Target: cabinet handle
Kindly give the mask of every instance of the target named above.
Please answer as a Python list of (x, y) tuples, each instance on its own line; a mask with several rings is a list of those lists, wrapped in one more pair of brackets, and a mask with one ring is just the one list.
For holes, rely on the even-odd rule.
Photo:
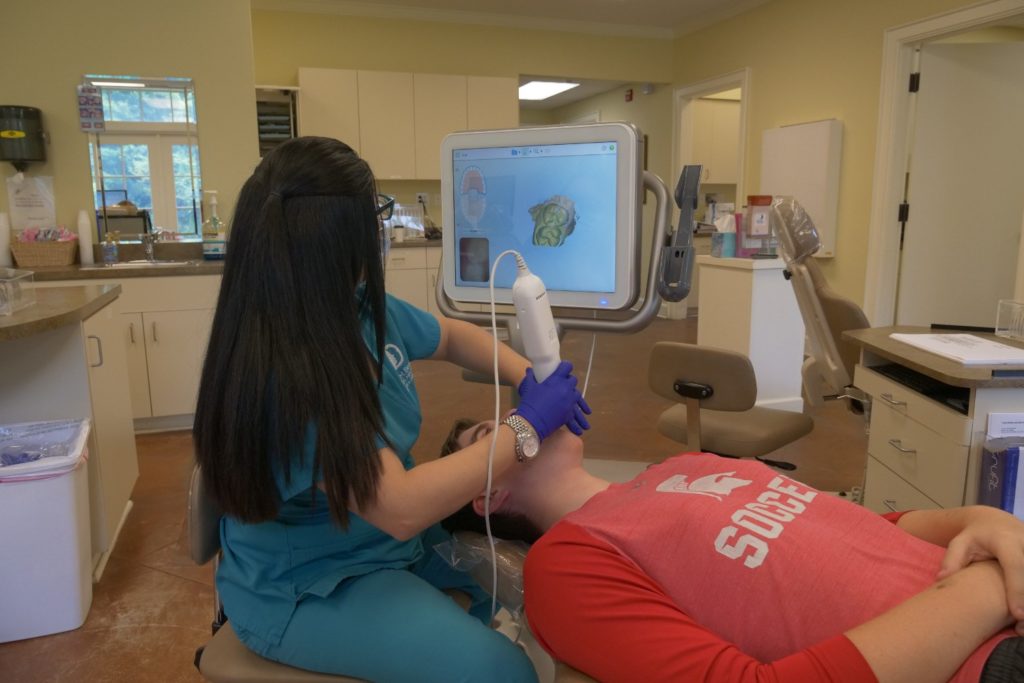
[(879, 397), (888, 403), (893, 406), (906, 406), (908, 402), (894, 399), (891, 393), (882, 393)]
[(899, 511), (897, 507), (895, 499), (883, 499), (882, 504), (888, 509), (893, 512), (897, 512)]
[(889, 445), (902, 453), (908, 453), (910, 454), (918, 452), (916, 449), (912, 449), (904, 448), (900, 439), (889, 439), (888, 441)]
[(134, 324), (133, 322), (129, 324), (129, 332), (130, 342), (133, 346), (136, 342), (134, 332)]
[(153, 340), (154, 342), (158, 342), (157, 331), (157, 326), (155, 321), (153, 321), (152, 324), (152, 334)]
[(98, 356), (98, 362), (94, 364), (90, 364), (90, 367), (101, 367), (104, 361), (103, 356), (102, 343), (100, 338), (94, 335), (88, 335), (88, 339), (95, 340), (97, 346)]

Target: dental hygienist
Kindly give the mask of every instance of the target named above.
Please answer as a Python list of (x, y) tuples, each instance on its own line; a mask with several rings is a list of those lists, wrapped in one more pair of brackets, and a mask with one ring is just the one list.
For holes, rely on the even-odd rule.
[[(488, 629), (490, 601), (468, 576), (450, 569), (431, 548), (446, 537), (436, 523), (468, 502), (485, 486), (489, 443), (481, 441), (443, 459), (415, 466), (409, 451), (418, 437), (421, 415), (410, 362), (419, 358), (444, 359), (478, 372), (492, 372), (492, 339), (485, 331), (463, 322), (439, 319), (385, 293), (380, 222), (394, 201), (377, 194), (371, 168), (348, 146), (333, 139), (307, 137), (285, 142), (266, 156), (241, 190), (200, 387), (194, 432), (197, 457), (214, 498), (225, 514), (221, 526), (223, 557), (215, 579), (229, 620), (244, 645), (264, 657), (305, 669), (392, 683), (407, 681), (534, 681), (537, 677), (527, 657), (507, 637)], [(578, 433), (588, 426), (582, 412), (588, 412), (567, 362), (541, 384), (536, 382), (526, 360), (507, 347), (499, 347), (499, 372), (502, 380), (520, 385), (520, 419), (500, 427), (493, 462), (495, 475), (515, 466), (527, 447), (565, 425)], [(439, 590), (457, 588), (474, 598), (469, 614)]]

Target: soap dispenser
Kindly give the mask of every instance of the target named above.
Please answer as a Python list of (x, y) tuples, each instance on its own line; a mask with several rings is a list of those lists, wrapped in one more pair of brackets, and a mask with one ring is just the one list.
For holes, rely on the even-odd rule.
[(210, 216), (202, 223), (203, 258), (209, 260), (219, 260), (225, 258), (226, 250), (226, 234), (224, 225), (217, 213), (217, 190), (208, 190), (203, 193), (209, 195)]
[(105, 266), (112, 266), (118, 262), (118, 243), (114, 236), (111, 232), (107, 232), (102, 245), (102, 259)]

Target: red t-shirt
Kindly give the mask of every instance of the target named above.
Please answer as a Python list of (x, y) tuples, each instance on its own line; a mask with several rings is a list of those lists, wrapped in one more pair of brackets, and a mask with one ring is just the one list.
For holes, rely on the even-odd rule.
[[(911, 536), (886, 519), (838, 497), (816, 491), (757, 462), (691, 454), (652, 467), (628, 483), (613, 485), (564, 518), (528, 555), (525, 594), (531, 626), (549, 648), (551, 630), (544, 622), (549, 609), (534, 609), (533, 598), (552, 599), (540, 586), (535, 592), (530, 583), (543, 584), (544, 566), (553, 561), (567, 567), (575, 548), (584, 547), (587, 535), (603, 548), (611, 548), (653, 581), (675, 606), (710, 635), (735, 645), (739, 651), (760, 662), (774, 662), (813, 649), (815, 658), (844, 657), (848, 673), (852, 644), (840, 634), (890, 609), (934, 583), (944, 549)], [(991, 650), (1005, 634), (990, 639), (963, 665), (954, 680), (975, 683)], [(574, 571), (601, 571), (599, 561)], [(853, 664), (866, 667), (863, 658)], [(697, 657), (699, 649), (686, 650)]]

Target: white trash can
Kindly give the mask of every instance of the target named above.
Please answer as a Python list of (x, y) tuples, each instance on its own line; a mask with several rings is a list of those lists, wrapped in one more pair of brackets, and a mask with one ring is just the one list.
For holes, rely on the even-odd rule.
[(0, 530), (0, 643), (56, 633), (78, 628), (85, 621), (92, 599), (90, 518), (86, 444), (89, 428), (89, 420), (61, 420), (0, 426)]

